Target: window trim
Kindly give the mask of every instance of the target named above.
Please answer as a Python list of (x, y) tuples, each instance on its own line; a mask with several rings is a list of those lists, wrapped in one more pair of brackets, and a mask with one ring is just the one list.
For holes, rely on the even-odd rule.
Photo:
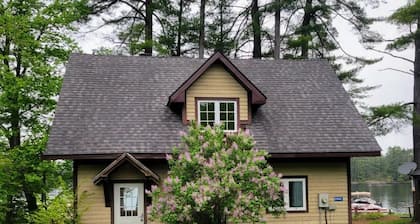
[(288, 187), (289, 180), (290, 181), (301, 181), (303, 182), (302, 187), (303, 185), (303, 206), (301, 207), (289, 207), (290, 202), (289, 198), (290, 198), (289, 194), (287, 192), (287, 196), (286, 196), (285, 192), (283, 196), (284, 202), (284, 207), (287, 212), (308, 212), (308, 180), (307, 176), (285, 176), (281, 178), (281, 183), (285, 183), (286, 182)]
[(234, 124), (235, 130), (224, 130), (224, 132), (230, 132), (228, 133), (237, 132), (239, 128), (239, 99), (237, 98), (222, 98), (202, 97), (196, 97), (195, 100), (195, 111), (197, 124), (200, 124), (201, 121), (200, 116), (200, 103), (203, 102), (214, 102), (215, 104), (215, 124), (220, 124), (220, 103), (234, 103), (234, 110), (235, 108), (234, 115)]

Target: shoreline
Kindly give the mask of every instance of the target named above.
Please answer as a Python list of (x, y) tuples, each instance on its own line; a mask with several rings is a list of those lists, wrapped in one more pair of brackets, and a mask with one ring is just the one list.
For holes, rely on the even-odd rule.
[(379, 181), (371, 180), (373, 181), (368, 181), (358, 182), (354, 181), (356, 182), (351, 182), (351, 184), (366, 184), (370, 185), (373, 184), (371, 185), (390, 184), (408, 184), (411, 182), (409, 181), (396, 182), (384, 181)]

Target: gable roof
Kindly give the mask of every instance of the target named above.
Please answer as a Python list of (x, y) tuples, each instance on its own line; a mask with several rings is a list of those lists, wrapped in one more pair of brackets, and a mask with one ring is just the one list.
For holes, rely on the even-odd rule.
[(225, 68), (247, 91), (251, 92), (251, 104), (261, 105), (266, 103), (266, 96), (243, 74), (229, 59), (220, 52), (217, 52), (208, 59), (187, 79), (185, 81), (176, 91), (172, 93), (169, 97), (168, 105), (175, 103), (185, 103), (185, 97), (187, 89), (197, 80), (214, 64), (218, 62), (225, 66)]
[(93, 178), (93, 183), (97, 185), (101, 183), (101, 182), (109, 177), (109, 175), (119, 167), (127, 162), (133, 166), (136, 170), (142, 173), (147, 177), (151, 178), (156, 184), (158, 184), (160, 180), (159, 176), (152, 171), (139, 161), (132, 156), (131, 154), (127, 153), (123, 153), (105, 168), (100, 172)]
[[(168, 97), (203, 64), (206, 60), (177, 57), (160, 58), (156, 57), (99, 56), (79, 54), (73, 54), (67, 66), (63, 84), (53, 125), (50, 132), (47, 149), (44, 153), (44, 158), (90, 159), (114, 159), (124, 152), (128, 152), (137, 158), (162, 158), (180, 143), (179, 131), (188, 128), (183, 125), (181, 116), (173, 112), (167, 105)], [(240, 60), (232, 59), (231, 62), (240, 70), (246, 72), (247, 78), (266, 94), (267, 100), (253, 115), (252, 124), (248, 126), (257, 143), (257, 147), (269, 151), (273, 157), (352, 156), (380, 155), (380, 148), (348, 96), (328, 62), (324, 60), (264, 60), (252, 59)]]

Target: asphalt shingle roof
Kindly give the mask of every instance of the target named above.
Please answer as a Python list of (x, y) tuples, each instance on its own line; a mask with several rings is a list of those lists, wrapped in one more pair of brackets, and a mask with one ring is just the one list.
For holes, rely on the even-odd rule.
[[(98, 56), (79, 54), (73, 54), (67, 66), (63, 84), (53, 125), (50, 134), (48, 146), (44, 156), (57, 158), (75, 155), (130, 153), (169, 153), (172, 147), (180, 143), (179, 131), (185, 129), (180, 116), (176, 114), (167, 106), (168, 97), (206, 60), (176, 57), (168, 57), (164, 58), (140, 56)], [(245, 59), (247, 60), (231, 60), (242, 72), (253, 83), (267, 96), (267, 103), (261, 106), (253, 116), (252, 123), (249, 127), (257, 143), (257, 147), (279, 154), (308, 153), (378, 153), (380, 149), (376, 141), (361, 118), (328, 62), (324, 60), (267, 60)]]

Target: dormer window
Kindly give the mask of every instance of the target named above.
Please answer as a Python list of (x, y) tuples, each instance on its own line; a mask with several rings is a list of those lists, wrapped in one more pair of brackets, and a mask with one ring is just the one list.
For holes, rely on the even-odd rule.
[(233, 132), (237, 131), (237, 112), (238, 114), (237, 105), (237, 101), (233, 100), (197, 100), (197, 107), (198, 109), (197, 113), (198, 123), (203, 126), (208, 126), (206, 125), (212, 126), (215, 124), (224, 124), (225, 132)]

